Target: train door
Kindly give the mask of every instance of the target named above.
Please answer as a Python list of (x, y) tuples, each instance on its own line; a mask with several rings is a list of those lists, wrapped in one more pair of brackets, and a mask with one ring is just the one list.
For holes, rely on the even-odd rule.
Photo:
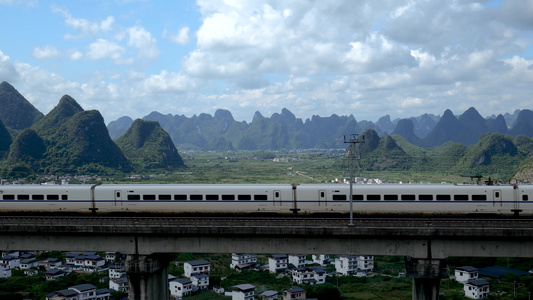
[(326, 205), (327, 204), (326, 199), (326, 191), (324, 190), (319, 190), (318, 193), (318, 204), (319, 206), (324, 205)]
[(279, 204), (280, 207), (282, 205), (281, 198), (281, 191), (279, 190), (274, 190), (273, 193), (274, 193), (273, 197), (274, 203), (274, 207), (277, 204)]
[(122, 194), (121, 190), (115, 190), (114, 193), (114, 198), (115, 206), (122, 206)]
[(493, 206), (502, 206), (502, 199), (501, 190), (494, 190), (493, 193)]

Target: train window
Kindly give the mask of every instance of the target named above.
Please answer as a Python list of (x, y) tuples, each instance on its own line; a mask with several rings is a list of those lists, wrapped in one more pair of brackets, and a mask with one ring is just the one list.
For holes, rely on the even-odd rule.
[(485, 201), (487, 200), (487, 196), (485, 195), (472, 195), (472, 200), (475, 201)]
[(467, 195), (454, 195), (454, 200), (457, 201), (467, 201), (469, 200), (469, 196)]
[(68, 200), (68, 195), (64, 194), (62, 195), (61, 196), (61, 200)]
[(211, 195), (206, 195), (206, 200), (219, 200), (219, 195), (209, 194)]
[(387, 194), (389, 195), (384, 195), (384, 200), (389, 201), (397, 201), (398, 199), (398, 195), (394, 194)]
[(257, 201), (266, 201), (267, 199), (267, 195), (254, 195), (254, 200)]
[(195, 201), (199, 201), (203, 200), (203, 195), (199, 194), (191, 194), (190, 196), (190, 200)]
[(18, 195), (17, 198), (19, 200), (28, 200), (30, 199), (29, 195)]
[(278, 198), (280, 197), (280, 192), (275, 192), (275, 197)]
[(528, 195), (523, 195), (522, 198), (523, 201), (528, 201)]
[(127, 199), (130, 200), (140, 200), (140, 195), (134, 194), (129, 194), (128, 196), (127, 194)]
[(59, 195), (48, 195), (46, 196), (47, 200), (59, 200)]
[(320, 197), (323, 198), (325, 197), (325, 192), (322, 191), (320, 194)]
[(143, 195), (143, 200), (156, 200), (156, 195), (152, 194), (146, 194), (148, 195)]
[(360, 194), (356, 195), (352, 195), (352, 199), (357, 201), (361, 201), (364, 200), (364, 196)]
[(436, 195), (436, 200), (439, 201), (449, 201), (451, 200), (451, 196), (449, 195)]
[(3, 196), (3, 200), (15, 200), (15, 195), (9, 194), (4, 194)]
[(500, 192), (496, 191), (498, 192), (495, 192), (495, 197), (498, 198), (500, 197)]
[(381, 199), (381, 195), (367, 195), (367, 201), (380, 201)]
[(244, 201), (248, 200), (251, 200), (251, 195), (238, 195), (238, 200), (246, 200)]
[(159, 195), (158, 198), (160, 200), (171, 200), (171, 195), (165, 194), (161, 195)]
[(44, 200), (44, 195), (38, 194), (34, 195), (32, 195), (32, 200)]
[(424, 201), (432, 201), (433, 199), (433, 195), (419, 195), (419, 200)]
[(174, 200), (182, 201), (186, 201), (187, 199), (187, 195), (183, 194), (177, 194), (179, 195), (174, 195)]
[(222, 200), (226, 201), (230, 201), (235, 200), (235, 195), (222, 195), (221, 198), (222, 196)]
[(333, 194), (332, 196), (332, 200), (337, 201), (346, 201), (347, 197), (346, 195), (342, 194)]
[(416, 200), (416, 199), (415, 195), (409, 194), (405, 195), (401, 195), (401, 200), (404, 201), (412, 201)]

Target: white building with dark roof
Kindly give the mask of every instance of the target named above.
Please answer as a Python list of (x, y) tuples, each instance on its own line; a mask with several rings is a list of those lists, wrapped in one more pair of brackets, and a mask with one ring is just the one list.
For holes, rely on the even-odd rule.
[(199, 289), (197, 290), (204, 290), (208, 288), (209, 286), (209, 275), (205, 274), (206, 273), (203, 273), (199, 274), (192, 274), (190, 278), (190, 280), (193, 282), (191, 283)]
[(258, 295), (260, 300), (277, 300), (279, 299), (278, 294), (280, 294), (276, 291), (272, 291), (268, 290), (270, 291), (265, 291), (262, 293)]
[(292, 264), (295, 268), (305, 267), (306, 263), (306, 255), (300, 254), (289, 254), (288, 256), (288, 260), (289, 264)]
[(318, 264), (322, 266), (329, 265), (331, 262), (330, 255), (328, 254), (321, 254), (317, 255), (312, 255), (312, 258), (313, 262)]
[(463, 266), (461, 267), (457, 267), (455, 270), (455, 275), (456, 281), (460, 282), (461, 283), (465, 283), (469, 281), (470, 280), (474, 280), (478, 279), (478, 269), (474, 267), (470, 266)]
[(320, 266), (313, 266), (311, 267), (305, 267), (299, 268), (292, 270), (292, 282), (299, 284), (311, 285), (322, 284), (326, 282), (326, 272), (324, 267)]
[(256, 254), (244, 253), (232, 253), (232, 261), (229, 268), (239, 270), (251, 269), (255, 268), (255, 267), (257, 263), (257, 256)]
[(269, 265), (268, 263), (270, 273), (275, 273), (284, 272), (288, 267), (288, 260), (287, 255), (283, 254), (274, 254), (269, 257)]
[(464, 286), (465, 297), (469, 298), (470, 299), (484, 299), (488, 298), (490, 290), (490, 283), (485, 280), (481, 280), (477, 279), (479, 280), (471, 280), (465, 283)]
[(210, 262), (206, 260), (199, 260), (195, 261), (186, 262), (183, 264), (184, 268), (184, 276), (188, 278), (190, 278), (192, 274), (196, 274), (203, 273), (209, 275), (210, 271)]
[(297, 300), (306, 299), (306, 290), (302, 288), (298, 287), (291, 287), (289, 290), (285, 291), (284, 295), (283, 296), (283, 300)]
[(187, 296), (191, 294), (193, 289), (193, 285), (191, 280), (186, 278), (176, 278), (169, 281), (169, 288), (171, 295), (180, 298)]
[(254, 286), (250, 284), (241, 284), (233, 287), (234, 289), (232, 293), (232, 300), (254, 300), (255, 298), (255, 286)]

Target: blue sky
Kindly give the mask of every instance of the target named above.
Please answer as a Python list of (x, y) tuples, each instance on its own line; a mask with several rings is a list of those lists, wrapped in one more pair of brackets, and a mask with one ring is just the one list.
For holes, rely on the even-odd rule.
[(84, 109), (99, 109), (107, 123), (125, 115), (139, 119), (153, 111), (175, 115), (213, 114), (218, 109), (229, 109), (237, 121), (250, 121), (257, 110), (267, 117), (286, 108), (302, 119), (317, 115), (354, 115), (356, 119), (374, 121), (388, 113), (392, 119), (417, 116), (423, 113), (442, 114), (446, 108), (459, 115), (473, 105), (483, 116), (533, 108), (533, 0), (506, 1), (350, 0), (312, 1), (288, 0), (256, 1), (225, 0), (171, 1), (72, 1), (0, 0), (0, 81), (8, 81), (43, 113), (48, 113), (65, 93), (74, 97)]

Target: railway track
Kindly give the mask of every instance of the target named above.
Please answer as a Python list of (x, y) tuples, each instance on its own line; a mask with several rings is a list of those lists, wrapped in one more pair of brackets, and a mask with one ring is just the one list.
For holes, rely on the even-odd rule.
[[(342, 228), (349, 227), (349, 218), (316, 218), (248, 217), (118, 217), (54, 216), (21, 216), (13, 217), (1, 216), (0, 221), (0, 227), (62, 227), (66, 226), (117, 227), (254, 227), (258, 227), (327, 228)], [(354, 228), (427, 228), (466, 229), (470, 228), (483, 229), (533, 229), (533, 219), (498, 219), (438, 218), (354, 218)]]

